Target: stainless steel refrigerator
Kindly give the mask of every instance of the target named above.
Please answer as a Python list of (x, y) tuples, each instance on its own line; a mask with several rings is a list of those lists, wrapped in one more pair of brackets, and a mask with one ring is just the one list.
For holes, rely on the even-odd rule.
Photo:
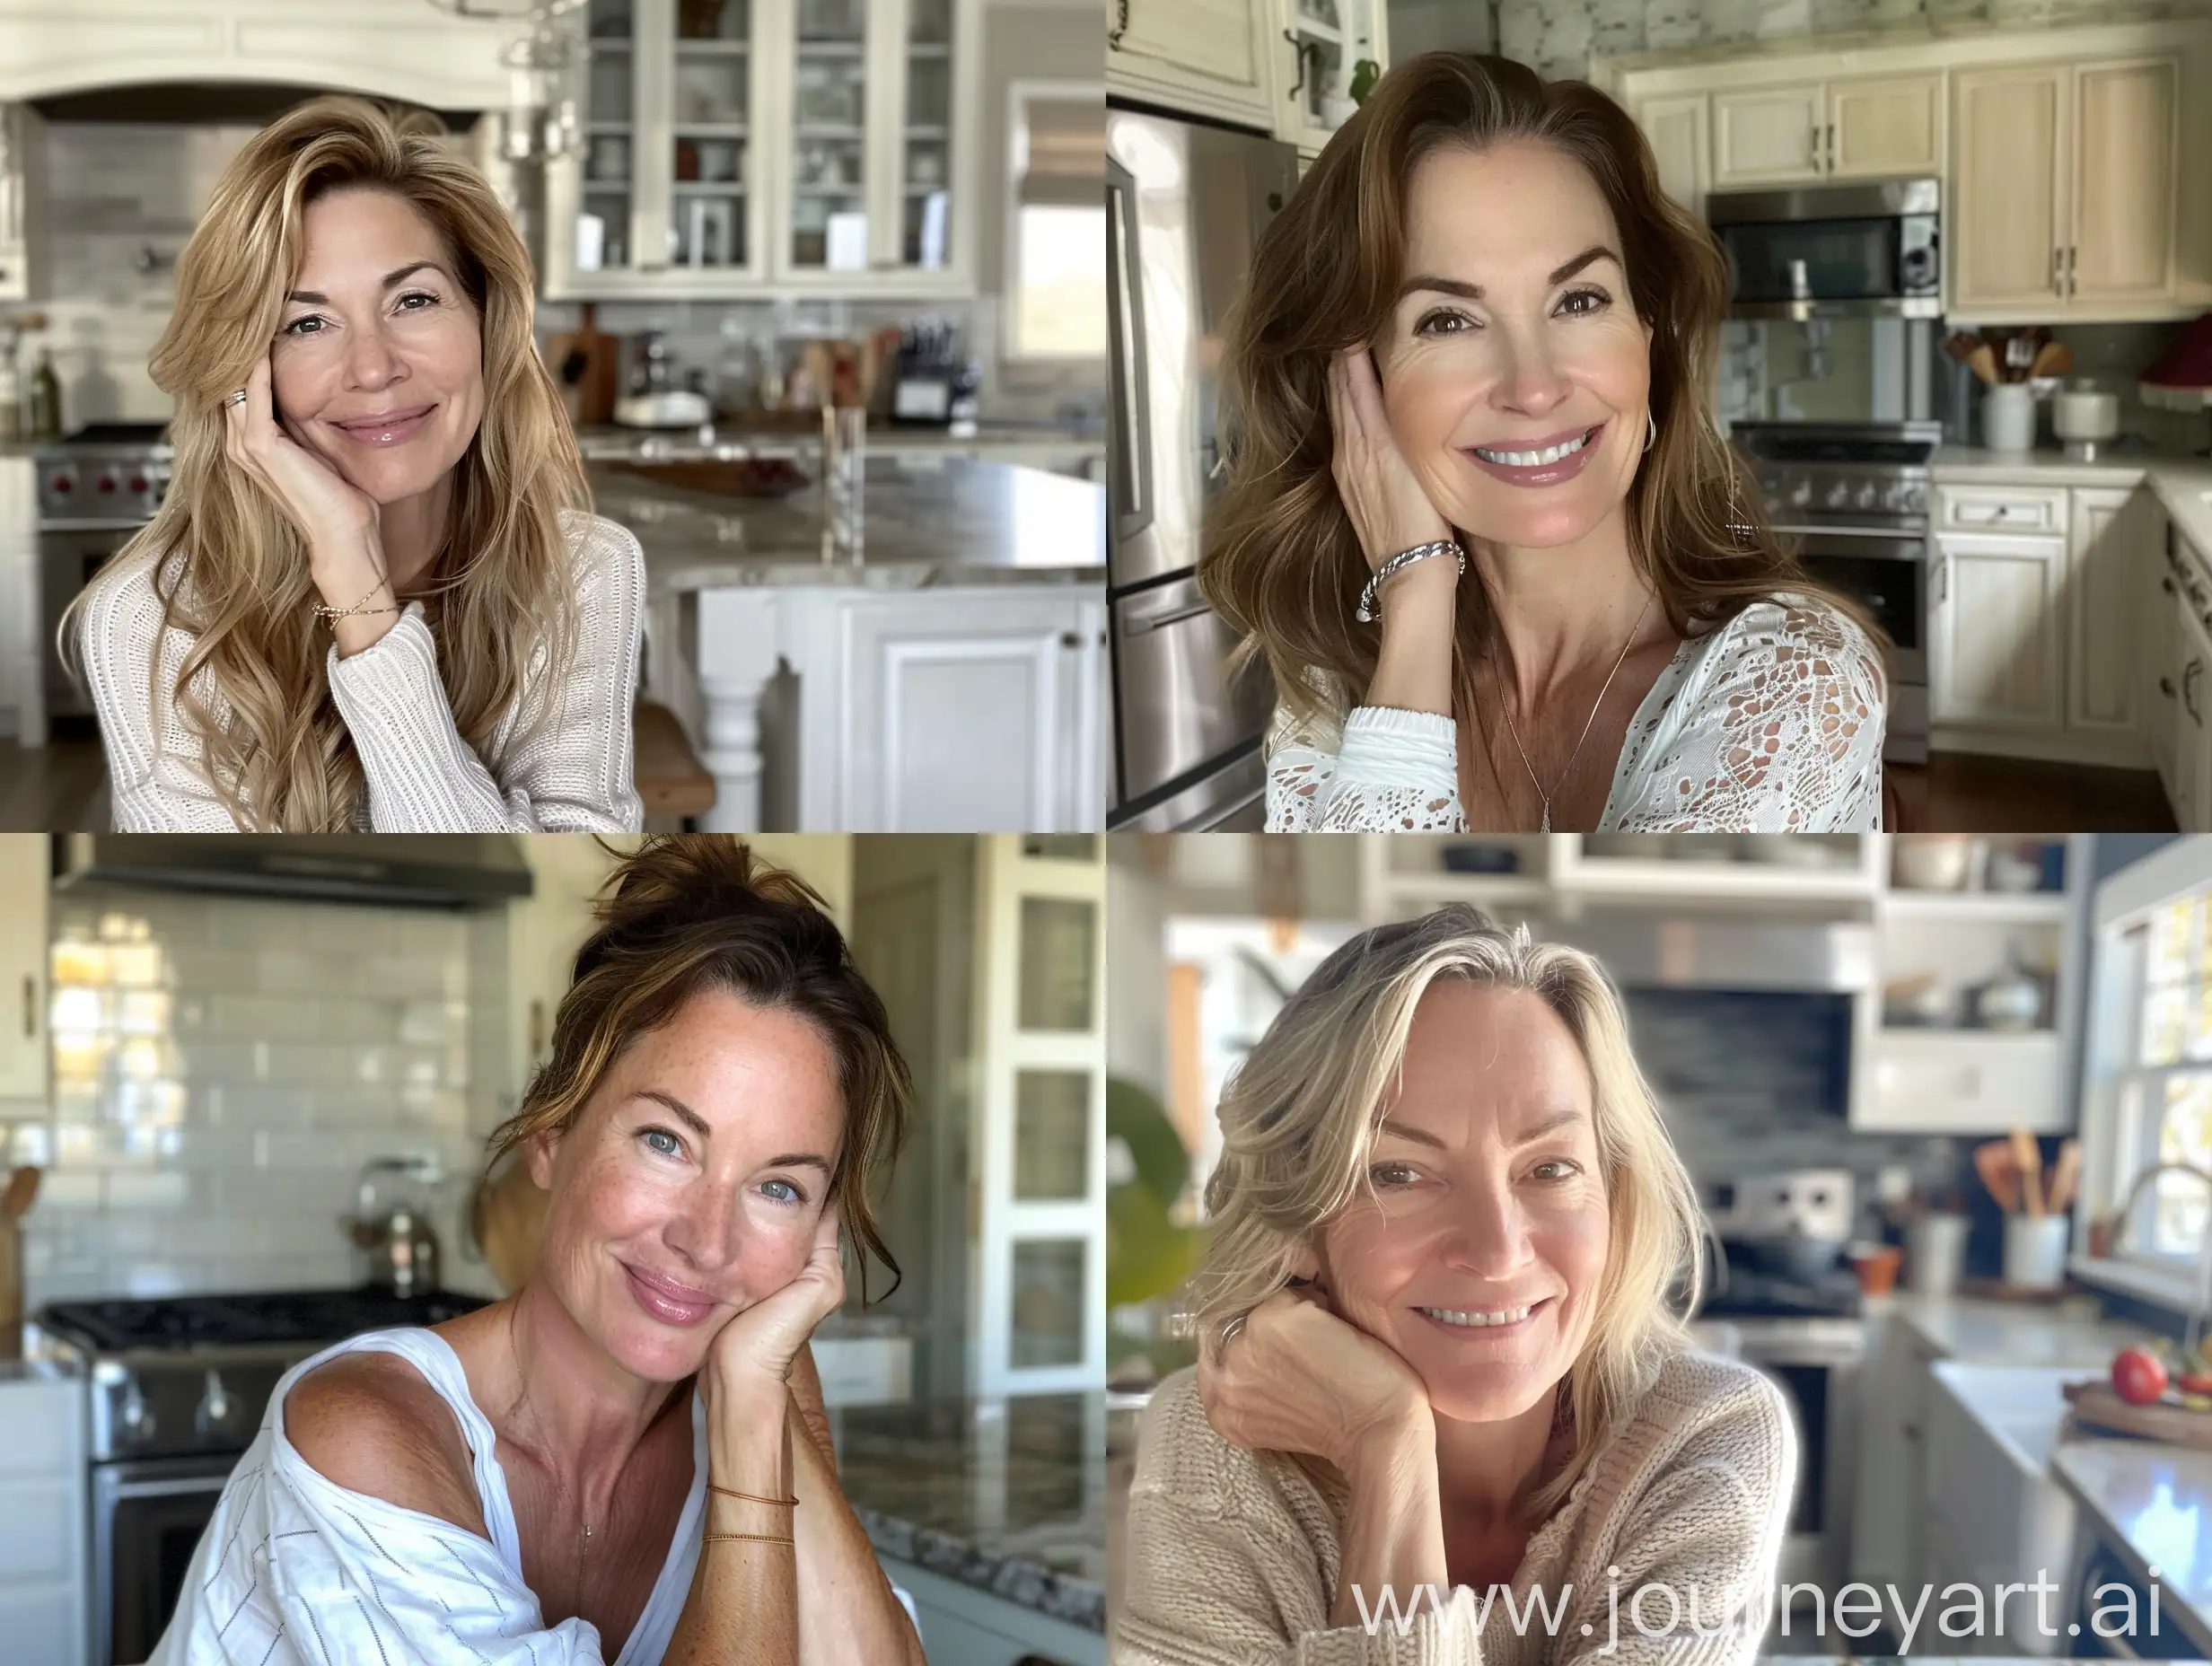
[(1259, 234), (1297, 183), (1295, 148), (1255, 134), (1119, 106), (1108, 101), (1108, 271), (1110, 340), (1109, 580), (1114, 732), (1107, 826), (1130, 829), (1259, 829), (1264, 820), (1264, 765), (1259, 750), (1274, 698), (1264, 664), (1233, 680), (1226, 667), (1234, 636), (1202, 602), (1192, 574), (1223, 480), (1216, 424), (1217, 375), (1227, 311), (1242, 294)]

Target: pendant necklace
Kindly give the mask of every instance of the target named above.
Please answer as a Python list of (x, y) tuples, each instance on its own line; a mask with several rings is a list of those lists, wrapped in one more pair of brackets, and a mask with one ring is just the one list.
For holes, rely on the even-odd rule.
[(1501, 699), (1501, 707), (1506, 721), (1510, 735), (1541, 801), (1541, 817), (1538, 831), (1549, 834), (1551, 830), (1549, 810), (1552, 798), (1569, 776), (1604, 698), (1633, 644), (1655, 598), (1648, 597), (1596, 699), (1577, 741), (1549, 791), (1546, 790), (1536, 774), (1514, 723), (1510, 703)]
[[(514, 1335), (515, 1325), (513, 1310), (511, 1309), (509, 1328), (510, 1350), (522, 1390), (522, 1405), (530, 1410), (532, 1416), (533, 1425), (537, 1423), (534, 1405), (531, 1400), (528, 1375), (522, 1372)], [(580, 1551), (580, 1558), (589, 1553), (593, 1530), (589, 1520), (583, 1522), (583, 1542)], [(556, 1473), (557, 1484), (560, 1477)]]

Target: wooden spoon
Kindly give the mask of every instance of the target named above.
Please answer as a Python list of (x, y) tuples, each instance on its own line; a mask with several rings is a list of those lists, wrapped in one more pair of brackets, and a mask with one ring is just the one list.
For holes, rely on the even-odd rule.
[(2033, 1137), (2024, 1128), (2014, 1127), (2010, 1134), (2012, 1154), (2022, 1180), (2022, 1190), (2027, 1214), (2039, 1217), (2045, 1213), (2041, 1182), (2040, 1149)]
[(0, 1217), (13, 1219), (27, 1214), (31, 1206), (40, 1182), (41, 1171), (34, 1167), (23, 1166), (13, 1170), (4, 1194), (0, 1194)]
[(1974, 1164), (1991, 1197), (2006, 1214), (2020, 1213), (2021, 1207), (2019, 1178), (2008, 1144), (2002, 1140), (1990, 1140), (1977, 1145), (1973, 1152)]
[(2054, 1214), (2064, 1214), (2073, 1202), (2078, 1180), (2081, 1157), (2079, 1139), (2069, 1137), (2060, 1144), (2048, 1199), (2049, 1209)]
[(2050, 341), (2040, 347), (2030, 371), (2031, 378), (2061, 375), (2071, 370), (2073, 362), (2070, 350), (2063, 342)]
[(1994, 385), (1999, 381), (1999, 377), (1994, 351), (1988, 344), (1984, 343), (1973, 348), (1968, 356), (1967, 362), (1973, 372), (1985, 384)]

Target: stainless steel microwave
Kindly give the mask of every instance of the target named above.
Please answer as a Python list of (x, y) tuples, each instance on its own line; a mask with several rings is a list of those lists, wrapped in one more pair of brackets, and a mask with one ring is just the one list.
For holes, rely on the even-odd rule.
[(1806, 319), (1830, 316), (1879, 316), (1933, 319), (1940, 316), (1940, 182), (1934, 179), (1912, 179), (1786, 189), (1714, 194), (1707, 197), (1707, 218), (1729, 256), (1732, 287), (1731, 316), (1745, 319)]

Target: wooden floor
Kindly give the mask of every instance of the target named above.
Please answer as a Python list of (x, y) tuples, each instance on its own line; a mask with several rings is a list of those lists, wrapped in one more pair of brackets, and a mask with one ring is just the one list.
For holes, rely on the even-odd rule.
[(2109, 832), (2172, 832), (2177, 829), (2156, 773), (1956, 753), (1936, 753), (1926, 767), (1890, 766), (1885, 773), (1896, 830), (2002, 833)]

